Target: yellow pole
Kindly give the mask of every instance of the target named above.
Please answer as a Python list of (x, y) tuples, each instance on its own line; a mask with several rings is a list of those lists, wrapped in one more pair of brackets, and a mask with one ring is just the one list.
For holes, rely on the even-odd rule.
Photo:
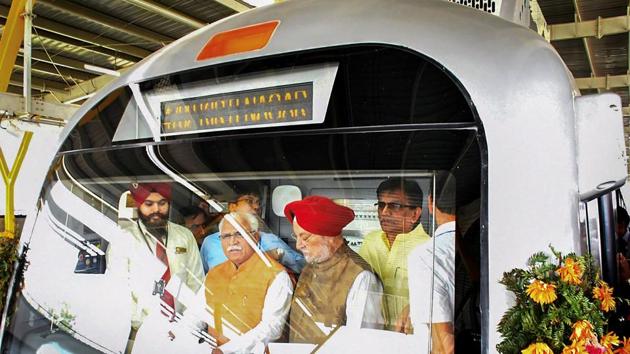
[(26, 0), (13, 0), (9, 12), (4, 28), (3, 26), (2, 36), (0, 40), (0, 92), (6, 92), (9, 86), (10, 78), (24, 34), (24, 16)]
[(13, 238), (15, 237), (15, 227), (14, 204), (14, 188), (17, 177), (23, 161), (28, 149), (33, 133), (27, 130), (24, 135), (14, 162), (12, 169), (10, 171), (1, 148), (0, 149), (0, 170), (6, 189), (6, 199), (5, 218), (4, 222), (5, 226), (4, 232), (0, 232), (0, 237)]

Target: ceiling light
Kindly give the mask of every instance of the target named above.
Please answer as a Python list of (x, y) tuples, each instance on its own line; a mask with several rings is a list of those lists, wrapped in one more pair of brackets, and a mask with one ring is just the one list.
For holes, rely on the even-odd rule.
[(273, 0), (245, 0), (243, 1), (253, 6), (258, 7), (275, 3), (277, 1)]
[(74, 98), (68, 100), (63, 102), (65, 104), (72, 104), (91, 97), (94, 96), (95, 92)]
[(84, 68), (87, 70), (94, 72), (112, 76), (119, 77), (120, 76), (120, 72), (113, 70), (101, 67), (88, 64), (84, 64)]

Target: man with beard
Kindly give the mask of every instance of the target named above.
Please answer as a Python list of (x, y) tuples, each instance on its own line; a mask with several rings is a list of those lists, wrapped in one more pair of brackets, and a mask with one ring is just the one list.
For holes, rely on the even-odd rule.
[(378, 218), (382, 230), (376, 230), (366, 235), (358, 254), (369, 263), (383, 283), (384, 292), (383, 305), (386, 329), (396, 330), (396, 322), (409, 302), (408, 273), (407, 259), (410, 253), (419, 245), (431, 239), (420, 224), (423, 194), (418, 184), (414, 181), (396, 177), (385, 180), (377, 187), (377, 196)]
[(298, 281), (291, 305), (290, 320), (290, 341), (296, 343), (308, 343), (319, 344), (323, 343), (332, 330), (342, 325), (352, 328), (379, 328), (382, 323), (381, 306), (381, 296), (382, 288), (377, 278), (372, 272), (370, 266), (358, 255), (348, 247), (342, 236), (342, 229), (354, 219), (354, 212), (349, 208), (336, 204), (328, 198), (317, 196), (311, 196), (302, 200), (289, 203), (284, 210), (285, 215), (292, 225), (297, 247), (304, 255), (307, 262)]
[[(176, 302), (172, 294), (164, 290), (170, 279), (177, 275), (194, 293), (201, 287), (203, 279), (203, 271), (197, 245), (194, 237), (190, 231), (184, 227), (168, 221), (171, 193), (171, 185), (167, 183), (134, 183), (130, 188), (130, 192), (138, 210), (138, 220), (124, 229), (136, 240), (134, 248), (151, 254), (166, 266), (164, 273), (156, 276), (154, 292), (161, 293), (162, 307), (162, 313), (170, 317), (182, 310), (182, 304)], [(147, 294), (138, 294), (136, 290), (132, 290), (132, 327), (130, 335), (130, 343), (126, 351), (130, 350), (138, 330), (149, 311), (143, 304), (142, 298), (146, 298)], [(130, 272), (139, 272), (148, 265), (132, 264), (139, 262), (135, 259), (129, 259)]]

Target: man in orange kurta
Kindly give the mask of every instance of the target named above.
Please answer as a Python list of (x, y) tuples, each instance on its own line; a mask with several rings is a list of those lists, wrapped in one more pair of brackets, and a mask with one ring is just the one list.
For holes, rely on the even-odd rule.
[(290, 306), (293, 284), (283, 266), (257, 249), (257, 244), (259, 240), (258, 221), (252, 214), (235, 212), (227, 215), (220, 223), (219, 229), (222, 248), (228, 260), (210, 270), (206, 276), (205, 285), (206, 302), (213, 315), (213, 323), (210, 323), (209, 333), (217, 339), (218, 346), (212, 354), (248, 353), (258, 345), (265, 345), (281, 336)]

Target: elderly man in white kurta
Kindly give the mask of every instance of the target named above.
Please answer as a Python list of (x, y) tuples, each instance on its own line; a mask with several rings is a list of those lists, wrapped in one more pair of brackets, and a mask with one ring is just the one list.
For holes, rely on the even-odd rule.
[(293, 285), (285, 268), (271, 257), (261, 252), (257, 245), (260, 239), (257, 219), (253, 214), (247, 213), (233, 212), (224, 217), (219, 226), (219, 237), (227, 260), (208, 271), (205, 282), (205, 295), (207, 306), (212, 313), (208, 333), (216, 339), (218, 346), (212, 354), (249, 353), (256, 347), (264, 346), (280, 337), (285, 326), (293, 291)]
[(347, 246), (342, 236), (342, 229), (354, 219), (354, 213), (351, 209), (337, 204), (328, 198), (317, 196), (311, 196), (299, 201), (289, 203), (285, 208), (285, 215), (293, 225), (294, 234), (297, 240), (297, 248), (303, 253), (307, 263), (300, 276), (291, 306), (290, 323), (290, 341), (296, 343), (304, 343), (321, 344), (332, 330), (343, 325), (353, 328), (369, 327), (374, 328), (382, 327), (383, 321), (381, 304), (382, 286), (369, 265), (357, 254)]

